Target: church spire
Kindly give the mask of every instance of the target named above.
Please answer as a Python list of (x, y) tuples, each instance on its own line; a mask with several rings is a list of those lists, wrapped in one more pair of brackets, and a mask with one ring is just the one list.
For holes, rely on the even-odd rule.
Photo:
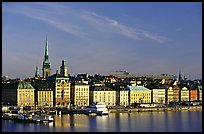
[(48, 50), (48, 39), (46, 34), (46, 40), (45, 53), (45, 59), (43, 60), (47, 61), (45, 60), (49, 61)]
[(50, 65), (48, 51), (48, 39), (46, 34), (46, 39), (45, 52), (43, 64), (43, 70), (42, 68), (43, 72), (43, 78), (45, 78), (49, 76), (50, 76), (50, 72), (51, 68), (50, 70)]

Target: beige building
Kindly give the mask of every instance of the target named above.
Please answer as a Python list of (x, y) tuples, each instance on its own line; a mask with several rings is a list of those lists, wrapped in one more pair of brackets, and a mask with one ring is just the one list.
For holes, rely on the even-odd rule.
[(173, 94), (173, 88), (171, 87), (169, 87), (167, 91), (167, 105), (169, 102), (173, 102), (174, 101)]
[(183, 87), (180, 92), (180, 100), (183, 101), (189, 101), (189, 90), (185, 87)]
[(112, 89), (105, 86), (93, 86), (95, 87), (91, 87), (90, 90), (90, 106), (93, 103), (99, 102), (103, 102), (108, 106), (115, 106), (116, 104), (116, 91)]
[(120, 104), (118, 105), (123, 106), (128, 106), (129, 104), (129, 90), (127, 90), (123, 89), (125, 90), (120, 90), (119, 92), (120, 94), (119, 99), (120, 97), (119, 101), (120, 99)]
[(151, 95), (152, 91), (149, 89), (143, 86), (127, 86), (128, 90), (129, 88), (130, 94), (130, 105), (137, 103), (151, 103)]
[(77, 106), (88, 106), (89, 104), (89, 85), (85, 83), (75, 83), (74, 90), (74, 105)]
[(33, 86), (32, 86), (30, 82), (28, 82), (20, 81), (18, 85), (17, 92), (17, 106), (29, 106), (34, 107), (35, 105), (35, 90)]
[(153, 96), (152, 94), (153, 100), (152, 98), (153, 102), (153, 103), (157, 103), (164, 104), (166, 103), (166, 89), (152, 89), (152, 92)]

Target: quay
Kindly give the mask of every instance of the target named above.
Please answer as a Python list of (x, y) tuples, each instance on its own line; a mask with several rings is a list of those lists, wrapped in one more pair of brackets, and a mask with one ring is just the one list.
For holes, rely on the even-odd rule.
[[(134, 108), (108, 108), (109, 112), (112, 113), (122, 113), (139, 112), (158, 112), (175, 111), (202, 111), (202, 105), (199, 105), (195, 106), (184, 106), (166, 107), (152, 107)], [(41, 115), (50, 115), (57, 114), (55, 115), (66, 114), (72, 114), (70, 115), (77, 114), (86, 114), (86, 108), (82, 109), (76, 109), (60, 108), (56, 108), (53, 112), (53, 109), (48, 109), (40, 111), (39, 110), (23, 111), (26, 113), (33, 113)], [(2, 119), (11, 119), (11, 120), (15, 118), (15, 115), (13, 115), (19, 113), (15, 110), (8, 110), (6, 111), (2, 111), (2, 113), (6, 113)]]
[(182, 111), (186, 110), (191, 111), (202, 110), (202, 106), (178, 106), (174, 107), (163, 107), (157, 108), (159, 107), (154, 107), (138, 108), (127, 108), (113, 109), (109, 109), (110, 111), (110, 113), (119, 113), (134, 112), (160, 112), (164, 111), (162, 112), (169, 111)]

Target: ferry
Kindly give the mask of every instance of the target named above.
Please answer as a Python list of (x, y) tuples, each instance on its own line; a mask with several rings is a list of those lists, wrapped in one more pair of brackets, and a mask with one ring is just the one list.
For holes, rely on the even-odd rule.
[(108, 115), (109, 114), (109, 110), (108, 110), (106, 105), (104, 104), (106, 103), (100, 102), (93, 104), (88, 107), (87, 106), (86, 114), (91, 115), (95, 114), (98, 115)]

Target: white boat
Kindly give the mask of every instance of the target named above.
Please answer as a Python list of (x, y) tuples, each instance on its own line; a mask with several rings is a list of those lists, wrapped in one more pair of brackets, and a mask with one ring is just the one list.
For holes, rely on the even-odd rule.
[(104, 105), (106, 104), (102, 102), (98, 102), (98, 103), (90, 105), (89, 108), (88, 106), (86, 112), (87, 110), (87, 114), (91, 115), (90, 114), (105, 115), (108, 115), (109, 114), (109, 110), (108, 110), (106, 105)]
[(31, 118), (34, 120), (40, 122), (48, 122), (49, 123), (54, 121), (54, 118), (52, 116), (48, 115), (44, 115), (38, 116), (36, 115)]

